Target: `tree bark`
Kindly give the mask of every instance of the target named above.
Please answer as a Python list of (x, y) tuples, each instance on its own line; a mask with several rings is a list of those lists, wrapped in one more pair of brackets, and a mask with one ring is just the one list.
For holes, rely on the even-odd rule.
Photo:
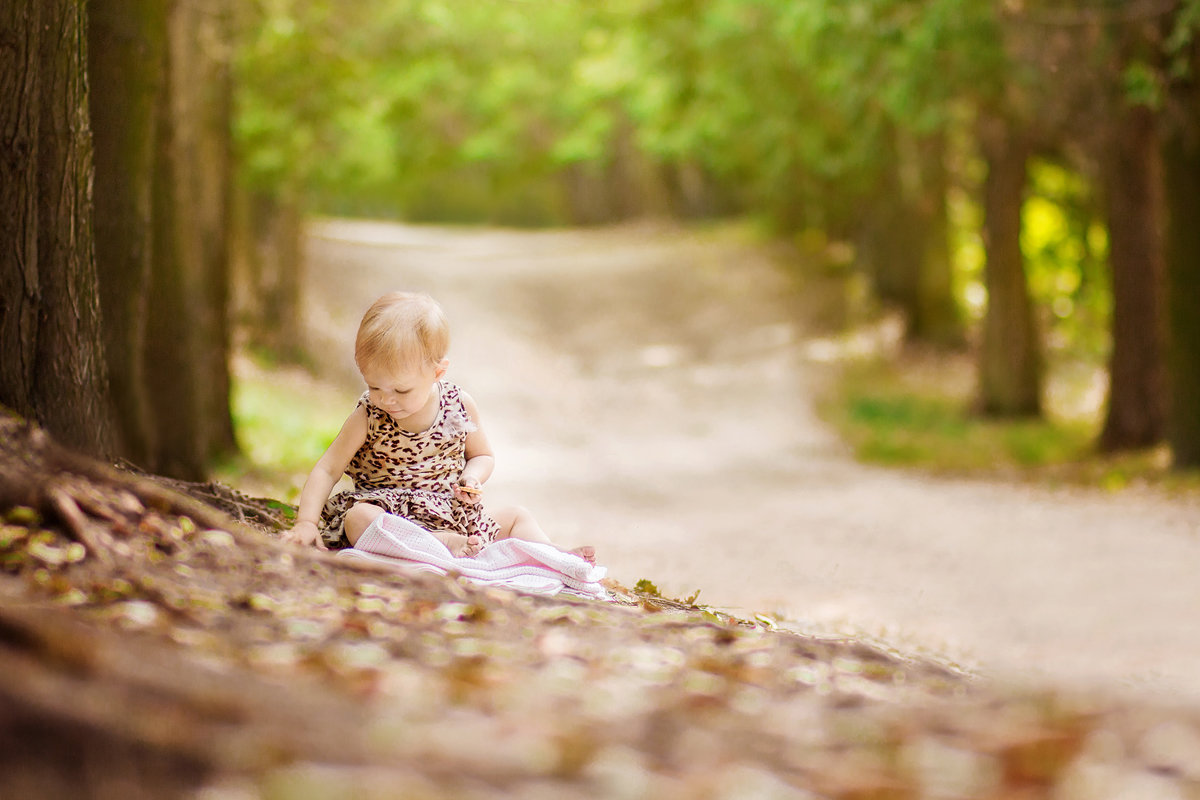
[(1009, 121), (993, 116), (983, 120), (980, 127), (980, 141), (988, 169), (984, 187), (984, 239), (986, 258), (985, 282), (988, 298), (980, 360), (980, 409), (986, 415), (1009, 417), (1041, 415), (1042, 363), (1033, 310), (1020, 243), (1022, 206), (1029, 146)]
[(1146, 447), (1162, 440), (1166, 419), (1166, 393), (1163, 357), (1164, 338), (1163, 261), (1161, 174), (1154, 112), (1144, 107), (1122, 109), (1116, 122), (1113, 138), (1105, 152), (1103, 168), (1113, 287), (1112, 345), (1108, 410), (1100, 441), (1101, 450), (1109, 451)]
[(235, 449), (229, 402), (229, 239), (231, 186), (231, 88), (228, 59), (230, 9), (224, 0), (164, 3), (141, 0), (135, 5), (96, 0), (97, 17), (90, 33), (96, 45), (91, 64), (94, 78), (108, 90), (95, 98), (92, 111), (97, 129), (100, 249), (109, 351), (125, 455), (142, 467), (183, 478), (199, 479), (209, 459)]
[(304, 351), (303, 332), (300, 325), (301, 279), (304, 267), (303, 232), (303, 217), (299, 201), (290, 197), (286, 191), (280, 195), (260, 193), (244, 198), (246, 221), (241, 222), (244, 238), (240, 260), (243, 273), (238, 308), (250, 342), (285, 361), (299, 359)]
[(881, 179), (873, 196), (867, 198), (861, 217), (862, 224), (857, 237), (857, 251), (870, 276), (875, 293), (882, 302), (899, 307), (907, 317), (910, 329), (916, 313), (920, 256), (914, 215), (904, 200), (903, 179), (900, 172), (900, 158), (894, 133), (886, 138)]
[(1200, 468), (1200, 121), (1200, 74), (1200, 59), (1193, 44), (1192, 79), (1176, 88), (1175, 100), (1181, 113), (1164, 139), (1164, 181), (1167, 216), (1166, 254), (1168, 339), (1167, 368), (1170, 393), (1168, 437), (1176, 468)]
[(686, 219), (705, 219), (714, 217), (731, 210), (732, 204), (726, 200), (723, 204), (717, 194), (714, 182), (701, 165), (692, 160), (678, 162), (668, 162), (659, 166), (666, 189), (671, 216)]
[(606, 177), (615, 220), (620, 221), (649, 217), (661, 217), (667, 214), (669, 207), (668, 192), (661, 175), (637, 144), (634, 124), (623, 110), (615, 110), (616, 119), (610, 144), (610, 155)]
[(948, 178), (943, 160), (944, 141), (942, 136), (933, 136), (908, 148), (911, 152), (902, 154), (898, 134), (893, 133), (886, 159), (885, 177), (869, 204), (866, 227), (860, 239), (861, 253), (870, 270), (876, 292), (883, 301), (896, 304), (906, 316), (908, 339), (943, 346), (962, 344), (963, 334), (953, 296), (946, 197)]
[[(168, 17), (169, 42), (163, 63), (164, 79), (157, 105), (154, 177), (152, 188), (154, 265), (151, 275), (145, 349), (146, 390), (150, 401), (150, 417), (157, 447), (146, 467), (152, 471), (189, 481), (204, 478), (206, 460), (202, 432), (202, 409), (200, 399), (195, 310), (200, 294), (187, 260), (194, 255), (185, 250), (185, 217), (182, 213), (185, 190), (181, 183), (184, 155), (176, 111), (177, 63), (171, 52), (175, 45)], [(172, 16), (180, 13), (181, 3), (174, 2), (168, 13)]]
[(178, 201), (181, 212), (184, 265), (197, 292), (193, 298), (196, 369), (203, 378), (197, 381), (202, 447), (206, 460), (234, 452), (236, 445), (230, 407), (231, 378), (229, 368), (231, 345), (230, 317), (232, 188), (233, 184), (232, 141), (232, 76), (229, 52), (232, 33), (232, 10), (227, 0), (180, 3), (172, 19), (170, 40), (174, 86), (173, 113), (180, 152), (177, 175), (180, 189)]
[(964, 332), (953, 293), (952, 264), (950, 241), (950, 227), (947, 203), (949, 180), (945, 159), (946, 139), (943, 131), (918, 143), (919, 190), (914, 200), (922, 231), (921, 261), (918, 272), (916, 312), (910, 333), (916, 339), (942, 346), (958, 346), (964, 342)]
[(8, 151), (0, 161), (0, 330), (4, 334), (0, 349), (0, 402), (38, 421), (68, 445), (93, 454), (108, 454), (112, 440), (107, 374), (104, 363), (91, 218), (92, 149), (88, 115), (86, 20), (83, 0), (19, 0), (0, 11), (0, 134)]
[(166, 45), (166, 5), (160, 0), (90, 0), (89, 71), (93, 87), (91, 110), (96, 156), (95, 185), (96, 250), (108, 367), (111, 380), (120, 453), (134, 463), (149, 466), (157, 449), (150, 413), (144, 364), (149, 287), (153, 252), (151, 193), (157, 120), (156, 105), (162, 90), (162, 67)]
[(0, 274), (0, 393), (0, 401), (23, 414), (32, 413), (38, 316), (38, 156), (41, 82), (40, 75), (41, 5), (35, 0), (5, 6), (0, 13), (0, 40), (8, 45), (0, 47), (0, 140), (6, 145), (0, 163)]
[(610, 194), (610, 184), (605, 171), (589, 163), (567, 165), (562, 172), (562, 185), (571, 224), (579, 226), (589, 226), (611, 223), (616, 219), (615, 204)]

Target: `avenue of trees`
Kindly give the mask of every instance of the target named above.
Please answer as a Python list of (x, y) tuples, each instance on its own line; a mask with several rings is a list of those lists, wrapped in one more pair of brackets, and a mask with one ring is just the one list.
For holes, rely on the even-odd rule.
[(118, 3), (108, 0), (19, 0), (0, 14), (0, 284), (0, 403), (33, 417), (77, 447), (120, 455), (148, 469), (195, 476), (210, 457), (233, 446), (228, 409), (231, 263), (252, 290), (247, 315), (268, 347), (295, 343), (300, 224), (307, 212), (525, 225), (598, 224), (649, 215), (689, 219), (752, 215), (815, 254), (834, 242), (849, 244), (879, 297), (904, 309), (913, 339), (959, 347), (978, 326), (978, 409), (995, 416), (1040, 415), (1049, 342), (1092, 348), (1107, 357), (1112, 386), (1099, 446), (1114, 451), (1168, 441), (1178, 466), (1200, 466), (1200, 0), (604, 0), (360, 0), (206, 0)]

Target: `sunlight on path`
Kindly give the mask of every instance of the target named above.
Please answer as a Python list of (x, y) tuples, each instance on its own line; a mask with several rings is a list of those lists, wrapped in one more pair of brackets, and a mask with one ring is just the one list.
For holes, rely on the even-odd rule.
[(361, 389), (349, 354), (357, 318), (376, 295), (396, 287), (429, 291), (445, 305), (453, 330), (450, 375), (479, 401), (499, 458), (489, 497), (528, 505), (562, 544), (594, 543), (613, 577), (629, 585), (646, 576), (675, 597), (702, 590), (700, 601), (740, 613), (771, 612), (808, 629), (859, 631), (946, 653), (983, 669), (1054, 679), (1090, 681), (1200, 702), (1200, 628), (1190, 619), (1200, 607), (1200, 506), (1132, 492), (1119, 495), (910, 476), (854, 464), (811, 410), (824, 368), (807, 358), (812, 298), (776, 270), (763, 254), (726, 236), (690, 237), (678, 231), (648, 227), (536, 233), (325, 221), (312, 229), (306, 309), (320, 366), (329, 378), (344, 385), (349, 404)]

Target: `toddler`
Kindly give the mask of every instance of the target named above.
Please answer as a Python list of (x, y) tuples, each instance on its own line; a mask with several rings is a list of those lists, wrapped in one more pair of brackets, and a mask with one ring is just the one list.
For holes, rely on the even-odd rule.
[[(330, 446), (320, 458), (302, 488), (296, 524), (282, 536), (282, 540), (324, 548), (353, 546), (371, 523), (385, 511), (405, 518), (432, 532), (455, 557), (471, 557), (495, 539), (511, 537), (553, 545), (531, 514), (522, 507), (507, 507), (485, 512), (480, 491), (492, 472), (495, 460), (473, 399), (455, 385), (442, 379), (448, 368), (449, 331), (442, 309), (433, 299), (423, 294), (392, 292), (378, 299), (362, 317), (355, 344), (355, 362), (368, 387)], [(354, 489), (328, 497), (343, 473), (353, 478)], [(570, 551), (594, 564), (594, 548), (584, 547)]]

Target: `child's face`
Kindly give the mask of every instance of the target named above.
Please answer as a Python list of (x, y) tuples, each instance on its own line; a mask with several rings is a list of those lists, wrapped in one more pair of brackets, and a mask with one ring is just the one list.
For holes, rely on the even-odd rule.
[(447, 363), (444, 359), (440, 363), (397, 369), (373, 364), (359, 367), (368, 388), (371, 403), (384, 410), (398, 422), (408, 419), (426, 409), (433, 400), (433, 386), (445, 372)]

